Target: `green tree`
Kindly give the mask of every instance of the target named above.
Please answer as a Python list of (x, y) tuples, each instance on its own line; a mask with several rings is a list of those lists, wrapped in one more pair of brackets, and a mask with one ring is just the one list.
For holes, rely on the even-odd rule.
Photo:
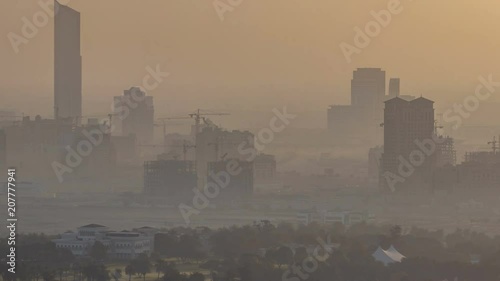
[(128, 264), (125, 268), (125, 275), (126, 273), (129, 277), (129, 281), (131, 281), (131, 276), (135, 274), (136, 274), (136, 270), (134, 266), (134, 264), (130, 263), (132, 264)]
[(98, 261), (102, 261), (106, 259), (107, 255), (107, 247), (100, 242), (101, 241), (96, 241), (91, 248), (90, 251), (89, 256)]
[(144, 254), (142, 254), (132, 261), (132, 263), (134, 266), (136, 273), (143, 276), (143, 280), (145, 281), (145, 278), (146, 274), (150, 272), (151, 268), (151, 263), (148, 256)]

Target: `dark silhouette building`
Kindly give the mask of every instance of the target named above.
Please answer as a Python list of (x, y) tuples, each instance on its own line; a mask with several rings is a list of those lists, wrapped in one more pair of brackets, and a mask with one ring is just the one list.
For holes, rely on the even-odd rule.
[[(433, 101), (421, 97), (411, 101), (407, 101), (398, 97), (385, 101), (384, 120), (384, 151), (382, 155), (382, 163), (380, 181), (380, 185), (383, 189), (387, 188), (398, 189), (402, 187), (422, 189), (431, 187), (431, 180), (432, 170), (435, 165), (435, 153), (437, 146), (433, 141), (434, 131), (435, 126)], [(432, 146), (429, 142), (433, 142), (435, 150), (430, 153), (426, 153), (422, 148), (422, 142), (426, 144), (430, 151)]]
[(54, 115), (56, 119), (61, 118), (72, 118), (77, 120), (82, 114), (82, 60), (80, 50), (80, 13), (66, 6), (59, 4), (56, 0), (55, 5), (58, 11), (55, 15), (54, 34)]
[(197, 186), (197, 180), (195, 166), (193, 161), (165, 160), (160, 157), (155, 161), (149, 161), (144, 163), (144, 191), (146, 195), (154, 197), (160, 197), (165, 199), (169, 202), (182, 202), (192, 198), (193, 195), (192, 190)]
[[(220, 190), (219, 194), (214, 200), (243, 200), (248, 199), (254, 193), (254, 163), (249, 161), (240, 160), (235, 158), (231, 158), (215, 162), (208, 162), (207, 186), (219, 186)], [(228, 167), (232, 167), (237, 166), (238, 173), (232, 175), (231, 174), (226, 186), (220, 186), (220, 182), (214, 179), (213, 175), (217, 175), (220, 173), (230, 174)]]

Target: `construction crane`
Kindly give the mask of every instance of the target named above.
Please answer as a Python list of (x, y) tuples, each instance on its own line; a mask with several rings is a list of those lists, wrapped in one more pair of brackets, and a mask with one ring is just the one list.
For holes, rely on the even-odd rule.
[(500, 140), (500, 136), (498, 142), (496, 138), (497, 137), (493, 137), (493, 141), (487, 143), (492, 145), (493, 154), (496, 154), (497, 149), (499, 149), (499, 146), (496, 145), (499, 144)]
[(166, 144), (166, 135), (167, 137), (166, 124), (167, 120), (184, 119), (191, 119), (191, 117), (166, 117), (164, 118), (158, 118), (162, 123), (160, 124), (156, 123), (153, 125), (158, 126), (162, 126), (163, 128), (163, 134), (164, 144)]
[[(82, 118), (93, 118), (108, 117), (109, 126), (111, 126), (112, 122), (112, 117), (114, 116), (121, 115), (118, 113), (108, 113), (110, 114), (102, 115), (97, 115), (81, 116), (77, 116), (74, 121), (78, 124), (79, 123), (80, 123)], [(106, 122), (103, 124), (106, 125)]]
[(189, 117), (193, 118), (195, 121), (195, 128), (196, 132), (195, 133), (195, 137), (199, 132), (199, 130), (200, 124), (204, 116), (220, 116), (231, 115), (228, 113), (215, 113), (211, 112), (207, 113), (203, 113), (199, 112), (202, 110), (198, 109), (193, 113), (189, 114)]

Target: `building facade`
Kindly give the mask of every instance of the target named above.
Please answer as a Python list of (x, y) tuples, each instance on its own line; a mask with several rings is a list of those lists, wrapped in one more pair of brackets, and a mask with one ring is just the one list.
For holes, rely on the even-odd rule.
[(137, 140), (138, 144), (151, 144), (153, 139), (154, 131), (154, 110), (153, 97), (149, 96), (138, 87), (133, 87), (128, 90), (125, 90), (123, 96), (118, 96), (114, 97), (114, 113), (116, 117), (112, 120), (118, 134), (124, 136), (135, 135)]
[(192, 190), (197, 187), (197, 177), (194, 161), (166, 160), (159, 159), (155, 161), (149, 161), (144, 163), (144, 193), (149, 196), (166, 198), (170, 202), (183, 202), (193, 197)]
[(353, 72), (353, 77), (351, 81), (351, 105), (333, 105), (328, 109), (327, 116), (328, 129), (335, 134), (338, 138), (352, 140), (353, 138), (362, 139), (372, 139), (379, 134), (380, 129), (379, 125), (382, 121), (383, 117), (383, 103), (386, 97), (386, 76), (385, 71), (379, 68), (359, 68)]
[(62, 248), (69, 249), (75, 256), (79, 257), (88, 256), (92, 247), (97, 241), (103, 244), (107, 249), (108, 258), (122, 260), (130, 260), (135, 258), (142, 254), (150, 255), (153, 251), (153, 245), (151, 241), (154, 240), (155, 231), (139, 231), (135, 231), (131, 232), (127, 231), (118, 232), (114, 231), (110, 231), (108, 227), (96, 224), (90, 224), (78, 228), (76, 232), (70, 231), (60, 235), (58, 239), (51, 240), (55, 243), (57, 248)]
[(421, 97), (411, 101), (407, 101), (397, 97), (385, 102), (384, 119), (384, 151), (382, 156), (381, 175), (379, 179), (380, 187), (386, 190), (389, 188), (393, 190), (401, 188), (414, 188), (418, 190), (426, 189), (430, 188), (432, 171), (435, 166), (435, 154), (425, 155), (419, 143), (433, 140), (435, 126), (433, 101)]
[(82, 60), (80, 48), (80, 13), (55, 1), (55, 8), (59, 11), (55, 13), (54, 34), (54, 113), (55, 119), (64, 118), (69, 118), (77, 121), (82, 115)]

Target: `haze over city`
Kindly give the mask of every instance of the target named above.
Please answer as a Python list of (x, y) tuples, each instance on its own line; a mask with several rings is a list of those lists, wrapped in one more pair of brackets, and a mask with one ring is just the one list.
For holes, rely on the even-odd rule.
[(274, 1), (216, 0), (203, 1), (63, 0), (21, 0), (0, 2), (0, 138), (0, 216), (7, 226), (0, 228), (0, 281), (277, 281), (382, 281), (434, 281), (453, 280), (498, 281), (500, 274), (500, 89), (499, 48), (500, 4), (495, 1), (358, 0)]
[[(159, 64), (172, 75), (151, 94), (167, 114), (185, 113), (201, 103), (211, 108), (230, 108), (252, 110), (287, 104), (299, 111), (322, 111), (325, 104), (339, 104), (348, 102), (348, 83), (352, 70), (358, 67), (383, 67), (391, 74), (403, 78), (402, 90), (413, 95), (432, 95), (441, 108), (446, 103), (457, 102), (474, 90), (478, 75), (499, 74), (495, 62), (500, 60), (498, 50), (500, 40), (494, 35), (500, 19), (496, 0), (482, 0), (471, 3), (452, 1), (402, 1), (403, 12), (393, 16), (392, 23), (380, 33), (362, 53), (354, 56), (351, 64), (347, 63), (338, 44), (345, 41), (352, 44), (355, 26), (363, 27), (372, 17), (368, 11), (378, 11), (387, 5), (387, 1), (278, 1), (245, 1), (233, 11), (226, 13), (224, 23), (220, 21), (211, 1), (198, 2), (192, 1), (106, 1), (102, 2), (71, 0), (69, 5), (82, 12), (82, 38), (84, 110), (87, 114), (105, 113), (109, 108), (109, 99), (131, 84), (139, 84), (146, 66)], [(29, 44), (20, 45), (20, 55), (14, 55), (11, 44), (5, 35), (0, 42), (2, 50), (0, 56), (3, 66), (0, 77), (3, 98), (20, 111), (30, 114), (52, 115), (51, 100), (53, 75), (52, 20)], [(3, 1), (1, 33), (21, 32), (22, 17), (30, 18), (39, 8), (36, 1)], [(310, 123), (324, 122), (324, 118), (315, 114)], [(46, 105), (38, 109), (35, 105)]]

